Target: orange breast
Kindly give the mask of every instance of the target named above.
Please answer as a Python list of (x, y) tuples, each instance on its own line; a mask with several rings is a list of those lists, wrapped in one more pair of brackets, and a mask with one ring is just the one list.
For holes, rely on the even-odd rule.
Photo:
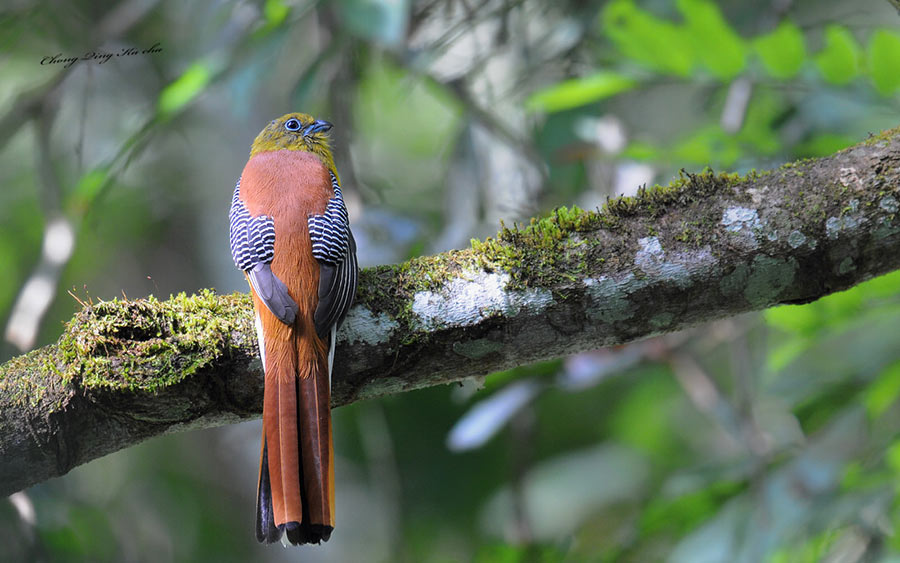
[[(316, 155), (301, 151), (282, 150), (257, 154), (249, 159), (241, 175), (240, 196), (252, 216), (263, 214), (273, 217), (275, 229), (274, 259), (271, 265), (273, 273), (287, 285), (291, 297), (299, 304), (299, 312), (295, 326), (303, 333), (309, 333), (317, 301), (319, 266), (312, 253), (307, 220), (309, 215), (323, 213), (329, 200), (333, 194), (329, 172)], [(257, 302), (263, 324), (269, 326), (272, 335), (288, 337), (286, 327)]]
[(283, 228), (291, 232), (301, 224), (303, 233), (307, 233), (307, 214), (324, 212), (327, 202), (333, 196), (329, 172), (316, 155), (303, 151), (281, 150), (270, 152), (260, 153), (250, 158), (243, 171), (241, 179), (241, 196), (252, 215), (267, 214), (276, 219), (276, 231)]

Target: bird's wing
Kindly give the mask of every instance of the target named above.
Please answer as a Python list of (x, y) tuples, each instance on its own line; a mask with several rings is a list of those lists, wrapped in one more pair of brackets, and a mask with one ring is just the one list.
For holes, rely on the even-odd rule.
[(314, 318), (317, 333), (323, 338), (328, 337), (333, 327), (339, 325), (351, 307), (356, 291), (358, 272), (355, 241), (349, 226), (349, 219), (336, 176), (331, 173), (334, 196), (329, 200), (324, 213), (309, 216), (308, 222), (313, 254), (320, 264), (320, 274), (318, 292), (318, 303)]
[(240, 197), (240, 181), (238, 181), (233, 196), (230, 213), (230, 242), (233, 260), (237, 267), (245, 272), (253, 289), (269, 310), (280, 320), (286, 324), (293, 324), (298, 311), (298, 305), (289, 295), (287, 287), (272, 271), (270, 266), (274, 255), (275, 235), (274, 220), (266, 215), (252, 217)]

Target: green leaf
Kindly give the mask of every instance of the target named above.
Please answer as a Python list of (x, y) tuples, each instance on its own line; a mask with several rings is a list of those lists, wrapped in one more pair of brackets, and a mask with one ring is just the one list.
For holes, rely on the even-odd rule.
[(529, 555), (528, 550), (528, 546), (517, 546), (504, 543), (491, 543), (479, 547), (474, 559), (475, 563), (519, 563), (524, 560)]
[(793, 149), (794, 156), (800, 158), (810, 158), (821, 157), (830, 155), (851, 145), (857, 141), (854, 137), (832, 133), (824, 133), (795, 146)]
[(683, 76), (688, 76), (697, 59), (689, 33), (685, 28), (655, 17), (650, 13), (640, 10), (632, 0), (614, 0), (605, 7), (601, 16), (603, 29), (612, 42), (627, 56), (659, 72)]
[(727, 501), (745, 490), (746, 484), (735, 481), (721, 481), (711, 483), (704, 487), (670, 499), (664, 495), (657, 496), (651, 500), (641, 515), (639, 524), (640, 536), (646, 537), (662, 531), (683, 535), (718, 512)]
[(833, 24), (825, 28), (825, 47), (815, 56), (815, 63), (823, 77), (829, 83), (840, 85), (849, 83), (859, 74), (861, 51), (852, 34), (847, 28)]
[(752, 145), (755, 150), (762, 154), (768, 155), (777, 152), (781, 147), (781, 142), (777, 133), (777, 128), (774, 124), (783, 109), (783, 101), (776, 96), (768, 89), (757, 89), (749, 103), (743, 125), (736, 137), (740, 142)]
[(785, 79), (793, 77), (800, 69), (804, 61), (806, 54), (804, 38), (801, 30), (789, 20), (783, 20), (778, 27), (770, 33), (759, 37), (753, 41), (753, 45), (762, 62), (765, 69), (773, 77), (779, 79)]
[(87, 171), (78, 181), (73, 191), (72, 196), (76, 206), (81, 207), (89, 205), (98, 194), (106, 183), (108, 179), (108, 168), (102, 167)]
[(767, 369), (773, 372), (779, 372), (785, 368), (809, 349), (812, 344), (811, 340), (803, 338), (788, 338), (772, 344), (768, 354), (767, 363)]
[(22, 243), (9, 235), (0, 237), (0, 268), (5, 274), (0, 280), (0, 310), (7, 311), (11, 305), (18, 289), (17, 284), (20, 275), (18, 264), (18, 254), (24, 250)]
[(526, 108), (533, 110), (541, 110), (553, 112), (569, 109), (601, 100), (615, 95), (633, 88), (637, 85), (636, 81), (622, 74), (610, 71), (603, 71), (590, 76), (566, 81), (536, 92), (530, 96), (526, 102)]
[(263, 11), (267, 25), (275, 27), (282, 24), (290, 13), (290, 7), (285, 4), (282, 0), (266, 0)]
[(568, 560), (566, 551), (560, 547), (553, 545), (530, 544), (514, 545), (506, 543), (491, 543), (480, 545), (474, 557), (474, 563), (521, 563), (525, 562), (544, 563), (553, 563)]
[(900, 37), (895, 33), (885, 30), (878, 30), (872, 36), (869, 43), (868, 60), (868, 66), (871, 77), (877, 91), (884, 96), (890, 96), (900, 89)]
[(900, 473), (900, 440), (896, 440), (885, 450), (885, 459), (887, 466), (895, 472)]
[(622, 155), (630, 159), (646, 161), (658, 159), (660, 158), (660, 151), (657, 147), (645, 142), (638, 141), (634, 141), (625, 148)]
[(789, 305), (770, 308), (764, 312), (764, 317), (768, 325), (786, 333), (777, 335), (768, 355), (768, 368), (777, 373), (812, 347), (821, 334), (828, 332), (835, 333), (858, 321), (861, 315), (867, 310), (885, 313), (884, 307), (880, 305), (885, 299), (900, 295), (900, 271), (896, 271), (868, 281), (848, 290), (827, 296), (815, 302), (804, 305)]
[(900, 270), (877, 277), (858, 285), (868, 298), (877, 300), (900, 295)]
[(617, 403), (615, 411), (610, 419), (611, 431), (618, 441), (651, 457), (671, 463), (678, 446), (672, 424), (673, 414), (680, 400), (672, 380), (665, 379), (668, 374), (661, 370), (648, 375)]
[(336, 55), (340, 57), (340, 51), (336, 49), (328, 49), (322, 51), (311, 64), (310, 64), (300, 73), (290, 97), (294, 107), (306, 107), (310, 104), (317, 87), (322, 85), (323, 81), (320, 74), (323, 66)]
[(900, 394), (900, 361), (886, 368), (870, 386), (866, 390), (864, 396), (864, 402), (866, 409), (872, 418), (876, 418), (885, 412), (896, 400)]
[(806, 537), (796, 543), (788, 543), (778, 549), (767, 559), (767, 563), (813, 563), (830, 560), (829, 556), (832, 550), (840, 541), (847, 530), (839, 528), (832, 530), (828, 530), (816, 536)]
[(718, 125), (709, 125), (698, 130), (688, 137), (678, 143), (672, 150), (672, 157), (678, 161), (701, 165), (707, 165), (715, 167), (729, 167), (741, 156), (742, 151), (736, 139), (723, 131)]
[(685, 18), (689, 35), (693, 39), (695, 50), (701, 62), (713, 75), (722, 80), (730, 80), (742, 72), (746, 62), (746, 46), (744, 41), (723, 17), (719, 7), (709, 0), (678, 0), (678, 7)]
[(158, 114), (165, 118), (174, 115), (201, 93), (212, 78), (213, 73), (209, 65), (202, 62), (195, 62), (183, 72), (181, 76), (163, 89), (158, 100)]
[(817, 313), (816, 308), (808, 305), (784, 305), (771, 308), (764, 311), (764, 316), (767, 324), (786, 332), (804, 335), (808, 335), (816, 330), (821, 319)]
[(399, 45), (405, 39), (409, 16), (409, 2), (404, 0), (340, 0), (336, 5), (342, 21), (348, 30), (360, 37), (389, 45)]
[(842, 491), (849, 491), (849, 490), (861, 488), (865, 481), (865, 479), (863, 467), (859, 460), (855, 460), (848, 463), (844, 469), (843, 474), (841, 478), (840, 487)]
[[(399, 68), (386, 63), (370, 65), (359, 84), (356, 104), (368, 110), (358, 112), (357, 121), (359, 134), (380, 139), (395, 150), (408, 151), (404, 156), (420, 156), (437, 154), (450, 142), (449, 138), (457, 132), (460, 109), (454, 105), (455, 100), (447, 95), (445, 91), (426, 81), (418, 80)], [(412, 130), (405, 125), (407, 119), (424, 125)]]
[(767, 323), (784, 331), (811, 337), (823, 330), (836, 328), (838, 325), (853, 321), (865, 306), (867, 282), (845, 291), (832, 294), (812, 303), (804, 305), (787, 305), (771, 308), (764, 313)]

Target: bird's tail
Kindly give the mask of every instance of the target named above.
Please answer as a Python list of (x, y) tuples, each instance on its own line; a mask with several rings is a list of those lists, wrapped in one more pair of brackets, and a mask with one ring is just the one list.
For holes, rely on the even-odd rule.
[(284, 532), (291, 544), (317, 543), (328, 540), (334, 525), (334, 480), (332, 435), (331, 430), (329, 364), (326, 343), (318, 338), (313, 331), (296, 330), (291, 338), (265, 344), (265, 383), (261, 455), (258, 491), (256, 532), (259, 542), (272, 543), (279, 540)]

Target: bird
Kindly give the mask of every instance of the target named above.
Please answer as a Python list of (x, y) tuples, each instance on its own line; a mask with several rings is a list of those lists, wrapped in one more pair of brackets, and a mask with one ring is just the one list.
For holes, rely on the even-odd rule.
[(335, 524), (334, 469), (330, 401), (336, 332), (355, 299), (358, 275), (356, 248), (328, 136), (333, 124), (302, 113), (290, 113), (269, 122), (252, 143), (249, 158), (235, 186), (230, 211), (230, 247), (235, 265), (244, 273), (250, 287), (255, 314), (255, 324), (264, 375), (263, 419), (255, 530), (258, 542), (320, 543), (329, 540)]

